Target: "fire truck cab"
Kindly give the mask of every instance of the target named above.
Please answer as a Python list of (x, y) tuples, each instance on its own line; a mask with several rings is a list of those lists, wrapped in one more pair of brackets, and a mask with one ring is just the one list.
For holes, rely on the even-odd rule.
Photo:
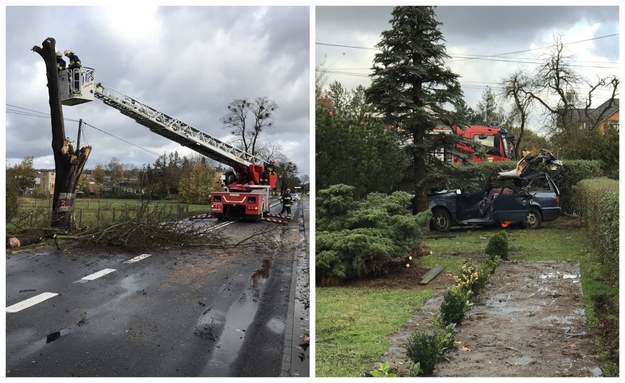
[[(511, 160), (514, 141), (514, 136), (504, 129), (495, 126), (473, 125), (462, 128), (455, 126), (437, 126), (432, 132), (440, 134), (457, 134), (468, 140), (472, 140), (484, 148), (484, 153), (488, 162), (496, 162)], [(456, 144), (457, 149), (472, 153), (475, 152), (474, 148), (468, 145)], [(475, 154), (471, 157), (474, 162), (481, 162), (484, 160), (479, 155)], [(458, 159), (452, 159), (454, 162)]]
[[(485, 154), (488, 161), (495, 162), (506, 161), (511, 160), (514, 136), (505, 130), (498, 127), (477, 125), (475, 126), (468, 126), (463, 129), (456, 126), (453, 127), (458, 135), (462, 135), (464, 138), (473, 140), (486, 148)], [(473, 152), (471, 147), (459, 144), (459, 148), (466, 151)], [(473, 161), (478, 162), (483, 160), (474, 154)]]

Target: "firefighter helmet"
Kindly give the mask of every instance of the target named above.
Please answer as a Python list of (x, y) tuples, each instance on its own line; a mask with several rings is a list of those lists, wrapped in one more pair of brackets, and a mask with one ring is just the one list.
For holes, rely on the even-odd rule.
[(61, 51), (56, 51), (56, 55), (57, 57), (61, 57), (63, 55)]
[(66, 49), (64, 53), (66, 55), (64, 56), (69, 56), (72, 52), (70, 49)]

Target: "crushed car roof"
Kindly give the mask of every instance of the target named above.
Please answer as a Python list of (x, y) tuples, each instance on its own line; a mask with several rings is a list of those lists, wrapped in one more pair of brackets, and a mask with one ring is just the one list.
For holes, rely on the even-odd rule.
[(518, 161), (516, 168), (508, 171), (499, 172), (499, 178), (518, 178), (526, 180), (531, 179), (543, 174), (547, 174), (553, 178), (562, 170), (562, 162), (556, 159), (552, 153), (542, 148), (541, 150), (524, 153), (524, 157)]

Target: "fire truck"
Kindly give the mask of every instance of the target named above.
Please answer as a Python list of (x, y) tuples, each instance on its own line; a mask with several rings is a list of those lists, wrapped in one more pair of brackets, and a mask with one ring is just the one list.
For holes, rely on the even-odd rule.
[[(457, 134), (468, 140), (472, 140), (481, 145), (485, 150), (485, 156), (487, 161), (492, 162), (498, 162), (511, 160), (514, 141), (515, 137), (504, 129), (494, 126), (473, 125), (462, 128), (455, 126), (437, 126), (432, 132), (442, 134)], [(474, 153), (474, 149), (467, 145), (457, 144), (455, 148), (468, 152)], [(475, 154), (471, 157), (474, 162), (481, 162), (484, 160)], [(445, 158), (448, 160), (458, 161), (452, 158)], [(441, 153), (436, 154), (441, 156)]]
[(289, 217), (270, 213), (270, 190), (276, 189), (278, 178), (273, 161), (269, 161), (221, 141), (199, 130), (184, 122), (170, 116), (132, 98), (124, 95), (115, 95), (95, 79), (95, 69), (83, 66), (78, 68), (59, 70), (59, 85), (62, 104), (72, 106), (99, 99), (157, 134), (176, 142), (214, 160), (231, 167), (223, 179), (225, 190), (211, 193), (210, 200), (211, 211), (209, 216), (223, 220), (231, 220), (238, 219), (284, 223)]

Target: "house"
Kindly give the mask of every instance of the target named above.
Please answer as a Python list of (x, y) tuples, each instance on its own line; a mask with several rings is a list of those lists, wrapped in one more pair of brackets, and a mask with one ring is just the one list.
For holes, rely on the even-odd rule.
[(54, 191), (55, 179), (56, 174), (54, 170), (36, 170), (35, 181), (35, 190), (43, 192), (52, 195)]
[(618, 130), (619, 126), (619, 99), (615, 98), (606, 101), (598, 107), (593, 109), (571, 109), (568, 114), (569, 116), (568, 120), (571, 125), (577, 125), (582, 128), (588, 129), (597, 128), (602, 135), (605, 131), (606, 127), (612, 127)]
[(599, 123), (597, 127), (601, 133), (604, 133), (606, 127), (612, 127), (618, 130), (619, 128), (619, 99), (613, 99), (611, 104), (609, 100), (605, 102), (595, 110), (595, 114), (603, 114), (599, 119)]

